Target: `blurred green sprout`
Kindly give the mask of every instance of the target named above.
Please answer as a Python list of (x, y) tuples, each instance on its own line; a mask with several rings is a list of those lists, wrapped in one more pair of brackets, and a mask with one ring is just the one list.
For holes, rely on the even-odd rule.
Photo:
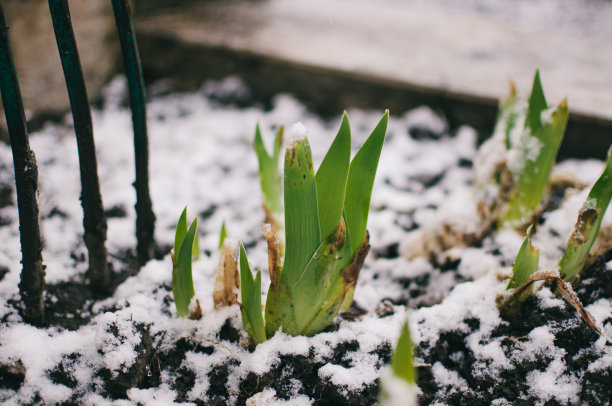
[(574, 229), (568, 241), (566, 249), (559, 263), (560, 272), (566, 282), (575, 282), (585, 265), (585, 261), (598, 235), (604, 215), (609, 205), (612, 195), (612, 150), (609, 150), (604, 170), (590, 191), (587, 198), (579, 212), (577, 221)]
[(557, 153), (563, 137), (569, 114), (566, 99), (554, 108), (548, 107), (541, 84), (539, 71), (535, 72), (530, 98), (526, 103), (518, 98), (513, 84), (510, 96), (502, 102), (496, 125), (496, 131), (500, 130), (504, 133), (506, 152), (506, 162), (501, 172), (497, 173), (497, 179), (500, 189), (498, 201), (502, 202), (499, 209), (498, 228), (520, 228), (531, 220), (543, 197), (552, 168), (555, 162)]
[(414, 365), (414, 346), (411, 337), (408, 322), (405, 322), (402, 327), (399, 339), (394, 353), (391, 360), (390, 368), (385, 369), (381, 377), (380, 385), (381, 389), (379, 399), (379, 406), (393, 406), (397, 405), (410, 406), (415, 406), (418, 404), (417, 399), (417, 374)]
[(258, 160), (259, 176), (263, 199), (263, 207), (266, 214), (266, 223), (271, 223), (276, 230), (282, 230), (283, 227), (282, 222), (283, 211), (282, 204), (282, 178), (279, 169), (279, 165), (280, 155), (283, 143), (284, 127), (280, 126), (277, 131), (274, 140), (271, 154), (266, 150), (261, 133), (259, 124), (257, 124), (255, 132), (254, 147)]
[(192, 222), (188, 229), (187, 224), (187, 207), (185, 207), (176, 226), (174, 248), (171, 254), (173, 267), (172, 272), (172, 286), (175, 305), (178, 317), (188, 317), (193, 319), (197, 319), (201, 317), (201, 309), (197, 298), (193, 307), (192, 304), (195, 294), (192, 275), (192, 261), (199, 258), (199, 246), (197, 234), (197, 216)]
[(513, 290), (500, 304), (500, 309), (503, 314), (510, 317), (514, 316), (520, 311), (520, 303), (526, 299), (532, 292), (534, 282), (543, 280), (556, 283), (557, 293), (562, 295), (566, 300), (576, 308), (586, 323), (598, 333), (603, 334), (592, 316), (583, 306), (571, 285), (579, 280), (580, 273), (584, 268), (589, 257), (589, 253), (598, 235), (605, 212), (612, 198), (612, 151), (610, 149), (603, 172), (592, 187), (578, 214), (577, 222), (558, 265), (559, 270), (539, 270), (539, 250), (531, 244), (532, 226), (528, 228), (526, 236), (520, 248), (513, 266), (513, 272), (506, 290)]
[(369, 250), (369, 240), (366, 228), (372, 189), (380, 155), (385, 138), (388, 119), (388, 110), (351, 162), (350, 157), (351, 137), (348, 116), (344, 114), (338, 133), (315, 175), (311, 151), (305, 133), (294, 137), (286, 148), (284, 168), (284, 212), (285, 254), (282, 260), (279, 239), (269, 224), (264, 225), (264, 233), (268, 246), (268, 268), (271, 282), (266, 301), (264, 322), (261, 303), (261, 274), (259, 270), (254, 277), (249, 265), (244, 247), (240, 246), (240, 262), (242, 314), (244, 328), (256, 344), (264, 341), (280, 329), (290, 335), (313, 335), (329, 326), (340, 309), (350, 307), (354, 290), (361, 268)]

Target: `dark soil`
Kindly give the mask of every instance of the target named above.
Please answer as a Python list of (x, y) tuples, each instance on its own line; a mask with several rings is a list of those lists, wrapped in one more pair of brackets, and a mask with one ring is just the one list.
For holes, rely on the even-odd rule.
[[(468, 383), (468, 387), (459, 389), (439, 386), (435, 381), (430, 367), (419, 368), (418, 384), (424, 394), (420, 397), (420, 405), (438, 404), (463, 405), (490, 405), (495, 399), (504, 399), (514, 405), (531, 405), (540, 404), (538, 399), (529, 395), (526, 380), (527, 374), (535, 370), (545, 371), (552, 360), (542, 356), (532, 361), (516, 361), (511, 356), (513, 352), (522, 350), (521, 344), (532, 330), (541, 326), (548, 326), (555, 335), (554, 345), (565, 351), (564, 360), (569, 371), (580, 377), (581, 389), (579, 396), (579, 404), (598, 405), (608, 404), (612, 398), (612, 371), (588, 372), (589, 364), (599, 357), (591, 350), (592, 344), (600, 337), (579, 316), (572, 306), (567, 304), (563, 307), (543, 308), (536, 296), (531, 296), (523, 304), (518, 315), (502, 324), (491, 334), (491, 340), (501, 339), (503, 349), (512, 364), (512, 369), (503, 370), (498, 377), (488, 377), (474, 376), (475, 356), (466, 345), (466, 337), (479, 328), (479, 319), (465, 319), (464, 322), (470, 326), (470, 333), (453, 330), (441, 334), (437, 342), (431, 347), (426, 343), (419, 346), (417, 352), (427, 366), (440, 361), (447, 370), (454, 371)], [(602, 297), (610, 297), (612, 286), (612, 273), (604, 264), (612, 258), (612, 250), (595, 261), (593, 265), (585, 271), (582, 284), (577, 292), (585, 307)], [(557, 401), (552, 399), (545, 405), (559, 405)], [(612, 322), (612, 316), (601, 322), (606, 323)]]

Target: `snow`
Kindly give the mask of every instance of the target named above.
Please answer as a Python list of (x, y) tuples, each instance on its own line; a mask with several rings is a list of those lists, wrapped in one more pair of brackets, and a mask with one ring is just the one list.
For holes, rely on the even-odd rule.
[[(341, 117), (328, 121), (319, 119), (289, 95), (276, 96), (269, 111), (254, 107), (240, 109), (217, 102), (224, 97), (246, 97), (248, 90), (233, 77), (222, 82), (209, 82), (199, 92), (156, 96), (148, 105), (151, 161), (150, 173), (152, 198), (157, 219), (156, 240), (162, 245), (173, 245), (175, 224), (185, 204), (199, 219), (201, 258), (193, 264), (194, 287), (204, 314), (200, 321), (177, 318), (171, 298), (171, 257), (153, 260), (119, 286), (112, 297), (91, 303), (92, 320), (73, 331), (58, 327), (34, 328), (24, 323), (9, 300), (17, 300), (21, 258), (15, 205), (0, 208), (0, 216), (10, 223), (0, 228), (0, 265), (9, 271), (0, 281), (0, 348), (0, 365), (21, 361), (28, 373), (19, 391), (0, 390), (0, 402), (24, 405), (39, 396), (46, 405), (70, 400), (74, 390), (52, 381), (48, 373), (60, 364), (74, 377), (84, 405), (161, 405), (182, 404), (170, 384), (175, 378), (162, 371), (159, 386), (146, 389), (130, 388), (125, 400), (110, 401), (96, 393), (102, 383), (94, 372), (106, 369), (115, 377), (134, 366), (142, 337), (137, 326), (145, 326), (160, 352), (187, 336), (213, 348), (212, 354), (187, 350), (181, 366), (195, 373), (195, 382), (188, 394), (188, 401), (206, 400), (211, 370), (218, 365), (227, 365), (230, 404), (236, 400), (241, 380), (251, 373), (262, 375), (278, 365), (284, 354), (300, 355), (325, 364), (315, 372), (322, 379), (333, 383), (347, 395), (377, 382), (384, 369), (372, 352), (397, 341), (398, 327), (406, 318), (407, 308), (393, 303), (404, 294), (398, 279), (436, 278), (416, 301), (421, 307), (411, 311), (410, 324), (414, 343), (432, 349), (442, 333), (455, 330), (466, 334), (466, 347), (476, 356), (475, 376), (494, 377), (523, 360), (545, 356), (552, 360), (545, 371), (532, 371), (528, 377), (528, 393), (543, 402), (575, 403), (581, 379), (566, 369), (563, 351), (554, 345), (555, 330), (547, 326), (535, 328), (509, 357), (504, 351), (501, 338), (492, 334), (503, 323), (495, 302), (508, 283), (498, 275), (507, 272), (523, 239), (515, 231), (503, 231), (484, 240), (482, 248), (456, 248), (442, 254), (460, 261), (456, 272), (462, 279), (459, 283), (453, 272), (443, 272), (424, 259), (368, 257), (357, 285), (355, 303), (367, 312), (355, 320), (337, 319), (337, 328), (309, 337), (292, 337), (281, 332), (249, 351), (244, 331), (240, 343), (220, 339), (219, 332), (226, 322), (242, 331), (239, 305), (215, 310), (211, 301), (217, 262), (218, 230), (225, 219), (229, 236), (244, 243), (253, 269), (267, 269), (267, 248), (261, 233), (262, 213), (256, 158), (251, 146), (256, 122), (260, 123), (264, 136), (279, 125), (297, 122), (289, 132), (301, 138), (308, 133), (315, 166), (321, 161), (337, 130)], [(405, 251), (408, 232), (415, 239), (444, 221), (469, 234), (477, 223), (473, 185), (479, 171), (491, 172), (495, 160), (481, 161), (475, 172), (458, 164), (462, 160), (476, 160), (476, 131), (464, 126), (451, 136), (446, 121), (424, 106), (391, 118), (372, 197), (368, 227), (373, 251), (401, 242), (399, 249)], [(48, 124), (30, 138), (39, 163), (41, 228), (45, 243), (43, 255), (49, 284), (82, 280), (87, 264), (79, 257), (86, 254), (82, 238), (82, 215), (76, 146), (69, 118), (62, 124)], [(127, 216), (108, 219), (108, 249), (113, 256), (135, 247), (132, 132), (129, 112), (121, 104), (126, 82), (120, 78), (110, 83), (103, 109), (93, 111), (101, 186), (105, 207), (123, 207)], [(542, 264), (556, 265), (589, 190), (573, 193), (558, 210), (546, 214), (546, 221), (532, 240), (541, 250)], [(252, 405), (310, 405), (313, 400), (300, 393), (301, 381), (291, 380), (291, 400), (281, 400), (273, 388), (262, 388), (246, 402)], [(349, 110), (354, 150), (358, 148), (381, 117), (382, 111)], [(572, 160), (558, 164), (554, 174), (574, 173), (583, 184), (592, 184), (602, 170), (602, 162)], [(432, 363), (434, 380), (454, 390), (467, 390), (466, 380), (440, 362)], [(612, 302), (603, 298), (587, 307), (610, 337)], [(612, 365), (612, 350), (600, 339), (590, 348), (598, 357), (588, 369), (603, 372)], [(10, 149), (0, 144), (0, 177), (9, 185), (13, 176)], [(440, 140), (414, 140), (406, 134), (415, 125), (443, 134)], [(359, 349), (347, 352), (342, 363), (330, 362), (335, 346), (355, 341)], [(548, 288), (535, 293), (543, 307), (565, 306)], [(483, 147), (491, 159), (499, 146), (493, 137)], [(268, 273), (262, 271), (262, 289), (265, 296), (269, 283)], [(475, 330), (465, 322), (472, 317), (480, 322)], [(376, 314), (384, 306), (392, 311), (386, 316)], [(459, 351), (450, 355), (457, 362), (463, 355)], [(439, 177), (436, 187), (425, 186)], [(611, 216), (606, 214), (604, 224), (612, 223)]]
[(574, 405), (578, 400), (578, 394), (580, 390), (580, 385), (576, 376), (568, 375), (564, 374), (566, 367), (562, 360), (554, 360), (545, 371), (534, 371), (528, 374), (527, 381), (530, 386), (530, 393), (535, 395), (542, 400), (547, 401), (553, 398), (563, 404), (573, 403)]
[(385, 368), (382, 373), (381, 378), (381, 391), (382, 393), (380, 405), (383, 406), (417, 406), (417, 385), (409, 383), (393, 374), (391, 368)]
[(456, 389), (463, 388), (468, 388), (468, 384), (464, 379), (460, 377), (456, 371), (450, 371), (445, 368), (440, 362), (436, 362), (432, 367), (432, 371), (434, 378), (440, 385), (445, 386), (449, 386)]

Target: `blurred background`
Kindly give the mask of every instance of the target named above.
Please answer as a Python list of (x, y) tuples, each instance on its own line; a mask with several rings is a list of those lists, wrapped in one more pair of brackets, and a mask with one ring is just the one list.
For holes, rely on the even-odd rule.
[[(603, 157), (612, 140), (612, 53), (608, 50), (612, 33), (612, 1), (608, 0), (375, 0), (182, 0), (133, 0), (135, 23), (147, 85), (153, 85), (148, 93), (198, 89), (206, 80), (237, 76), (250, 88), (250, 102), (269, 103), (272, 96), (280, 92), (291, 93), (320, 115), (337, 115), (348, 106), (387, 108), (399, 114), (408, 109), (425, 104), (443, 113), (453, 128), (465, 123), (474, 126), (483, 138), (491, 133), (499, 98), (507, 95), (511, 78), (522, 95), (527, 96), (536, 67), (540, 69), (544, 89), (551, 105), (567, 97), (572, 114), (560, 156)], [(46, 0), (1, 0), (10, 28), (10, 36), (31, 129), (50, 117), (61, 117), (69, 106)], [(109, 0), (70, 0), (70, 9), (91, 101), (100, 101), (104, 85), (123, 69)]]

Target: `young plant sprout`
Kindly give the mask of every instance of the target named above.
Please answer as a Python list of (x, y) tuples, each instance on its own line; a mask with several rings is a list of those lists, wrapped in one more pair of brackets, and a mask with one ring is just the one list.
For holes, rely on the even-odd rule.
[(282, 186), (282, 179), (279, 170), (279, 163), (280, 155), (283, 143), (284, 127), (280, 125), (275, 137), (272, 150), (272, 154), (268, 154), (263, 141), (259, 125), (257, 123), (255, 132), (254, 147), (258, 161), (260, 183), (263, 197), (263, 207), (266, 214), (266, 218), (265, 222), (271, 224), (276, 233), (283, 229), (283, 211), (281, 198)]
[(519, 310), (520, 303), (531, 294), (534, 282), (542, 280), (555, 281), (559, 293), (578, 310), (584, 320), (597, 332), (602, 333), (593, 318), (584, 308), (571, 286), (571, 282), (575, 282), (584, 266), (590, 250), (598, 235), (603, 217), (612, 197), (612, 149), (609, 153), (604, 170), (591, 189), (587, 198), (579, 212), (578, 219), (559, 264), (559, 270), (538, 270), (539, 250), (531, 245), (532, 226), (527, 231), (527, 235), (517, 255), (513, 268), (513, 272), (507, 290), (513, 289), (512, 293), (501, 302), (500, 309), (506, 316), (515, 315)]
[[(510, 228), (524, 230), (544, 208), (541, 204), (564, 132), (568, 118), (568, 103), (564, 100), (555, 107), (549, 108), (544, 95), (538, 70), (536, 71), (530, 96), (527, 101), (519, 99), (513, 84), (509, 97), (502, 101), (493, 135), (479, 149), (474, 168), (475, 189), (458, 188), (440, 208), (440, 216), (412, 234), (401, 251), (408, 257), (420, 256), (436, 260), (440, 254), (454, 247), (466, 247), (476, 245), (495, 229)], [(464, 207), (463, 216), (454, 215), (457, 206)]]
[(607, 159), (603, 173), (601, 175), (593, 186), (587, 198), (579, 212), (575, 228), (568, 241), (566, 249), (559, 263), (560, 272), (566, 282), (573, 282), (578, 278), (579, 274), (584, 267), (585, 260), (598, 235), (604, 215), (612, 197), (612, 150), (609, 150)]
[(225, 220), (224, 222), (223, 220), (220, 232), (219, 242), (218, 247), (220, 251), (223, 246), (223, 244), (226, 238), (227, 238), (227, 233)]
[[(516, 289), (524, 284), (534, 273), (538, 271), (540, 250), (532, 245), (531, 239), (534, 228), (532, 224), (528, 229), (524, 240), (519, 250), (513, 265), (511, 277), (507, 286), (506, 290)], [(517, 314), (520, 310), (520, 305), (533, 292), (533, 287), (531, 284), (523, 290), (520, 295), (516, 296), (514, 300), (507, 302), (501, 309), (506, 317), (511, 317)]]
[(192, 275), (192, 260), (199, 258), (199, 253), (197, 233), (197, 216), (187, 229), (187, 208), (185, 207), (178, 221), (175, 234), (174, 249), (171, 255), (173, 265), (172, 276), (172, 280), (173, 294), (178, 317), (188, 317), (192, 319), (199, 319), (202, 314), (198, 298), (192, 306), (195, 294)]
[(515, 289), (527, 280), (534, 272), (538, 270), (540, 249), (532, 245), (531, 239), (534, 229), (532, 224), (527, 230), (526, 236), (520, 248), (514, 263), (513, 266), (513, 272), (507, 287), (507, 289)]
[(418, 404), (416, 395), (417, 383), (417, 375), (414, 366), (414, 347), (411, 338), (407, 321), (402, 328), (395, 352), (392, 357), (390, 368), (386, 368), (382, 374), (380, 383), (381, 387), (379, 398), (379, 406), (414, 406)]
[(510, 97), (502, 103), (496, 126), (500, 128), (505, 137), (506, 155), (505, 165), (497, 175), (497, 181), (499, 185), (499, 201), (503, 202), (499, 209), (498, 228), (519, 228), (531, 220), (542, 199), (564, 133), (568, 118), (567, 101), (563, 100), (557, 107), (549, 109), (543, 91), (538, 70), (536, 71), (530, 96), (527, 105), (518, 99), (513, 85)]
[(327, 327), (341, 308), (349, 307), (359, 273), (369, 249), (368, 235), (366, 229), (371, 193), (388, 121), (388, 110), (351, 162), (350, 157), (351, 138), (348, 117), (344, 114), (339, 131), (316, 174), (309, 145), (303, 125), (298, 124), (292, 129), (294, 136), (286, 150), (284, 172), (285, 257), (281, 265), (280, 242), (268, 223), (262, 228), (268, 245), (268, 264), (271, 283), (266, 300), (265, 321), (261, 310), (261, 271), (253, 278), (244, 248), (240, 247), (240, 267), (243, 325), (256, 344), (270, 338), (279, 328), (289, 335), (312, 335)]

